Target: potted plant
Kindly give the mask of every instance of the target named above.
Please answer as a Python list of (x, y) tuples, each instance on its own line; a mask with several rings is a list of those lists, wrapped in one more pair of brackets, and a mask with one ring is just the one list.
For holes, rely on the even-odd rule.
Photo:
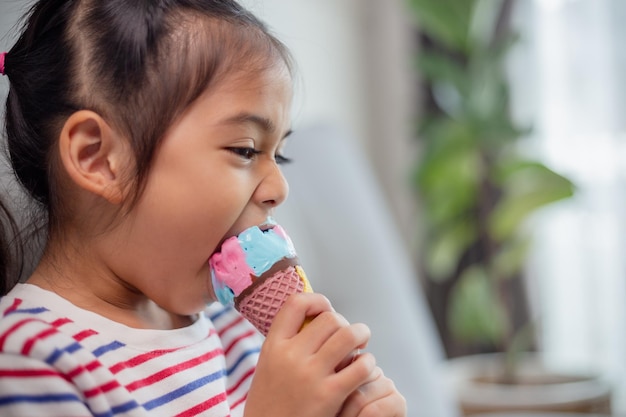
[[(536, 211), (549, 204), (571, 197), (576, 189), (571, 181), (525, 153), (521, 145), (531, 129), (519, 125), (511, 115), (509, 83), (505, 69), (507, 54), (517, 39), (509, 24), (514, 0), (407, 0), (419, 24), (422, 43), (416, 60), (423, 82), (423, 105), (419, 132), (420, 150), (414, 181), (421, 209), (420, 257), (425, 288), (448, 357), (454, 357), (483, 352), (506, 352), (496, 367), (491, 366), (489, 375), (473, 378), (482, 381), (514, 383), (519, 372), (517, 352), (528, 350), (533, 345), (534, 335), (524, 297), (522, 276), (531, 240), (527, 221)], [(536, 361), (524, 359), (528, 369), (535, 369)], [(463, 363), (462, 369), (475, 369)]]

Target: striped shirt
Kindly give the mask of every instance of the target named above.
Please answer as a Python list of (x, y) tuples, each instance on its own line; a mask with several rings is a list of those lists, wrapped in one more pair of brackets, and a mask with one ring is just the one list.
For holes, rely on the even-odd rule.
[(0, 300), (0, 416), (61, 416), (65, 417), (82, 416), (241, 416), (263, 338), (257, 331), (233, 309), (211, 304), (192, 325), (181, 329), (167, 330), (134, 329), (79, 308), (53, 293), (29, 284), (20, 284)]

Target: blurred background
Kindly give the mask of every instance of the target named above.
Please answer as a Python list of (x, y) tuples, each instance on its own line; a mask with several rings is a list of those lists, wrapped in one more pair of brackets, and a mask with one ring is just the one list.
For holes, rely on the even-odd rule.
[[(329, 294), (351, 318), (365, 321), (384, 293), (394, 291), (386, 315), (378, 308), (375, 326), (388, 333), (389, 344), (374, 340), (373, 350), (407, 397), (411, 416), (448, 417), (458, 413), (452, 389), (436, 380), (447, 375), (447, 362), (473, 354), (517, 350), (539, 352), (549, 368), (567, 373), (596, 374), (611, 385), (613, 413), (626, 414), (626, 198), (626, 51), (621, 43), (626, 37), (626, 1), (620, 0), (244, 0), (292, 50), (297, 64), (296, 97), (293, 116), (294, 140), (292, 144), (296, 163), (286, 169), (295, 201), (282, 212), (315, 287)], [(359, 282), (362, 276), (345, 279), (358, 297), (342, 297), (336, 282), (328, 277), (348, 255), (332, 261), (310, 235), (338, 232), (348, 223), (377, 243), (357, 253), (368, 267), (387, 262), (402, 265), (397, 275), (392, 268)], [(0, 49), (8, 50), (16, 21), (30, 1), (0, 0)], [(331, 206), (319, 221), (310, 208), (324, 199), (353, 200), (355, 206), (344, 212)], [(339, 193), (326, 195), (314, 186), (321, 183), (341, 187)], [(310, 194), (296, 189), (298, 184), (310, 185)], [(0, 80), (0, 92), (5, 95), (8, 82)], [(298, 167), (309, 167), (308, 175), (297, 171)], [(317, 144), (317, 153), (305, 147)], [(341, 248), (350, 251), (351, 242)]]
[[(570, 371), (599, 373), (614, 386), (614, 412), (626, 413), (624, 382), (626, 375), (626, 306), (625, 206), (626, 174), (626, 51), (621, 44), (625, 36), (626, 1), (618, 0), (596, 0), (440, 1), (433, 7), (450, 16), (449, 26), (455, 23), (455, 15), (477, 13), (464, 30), (477, 38), (494, 29), (492, 14), (507, 3), (509, 9), (508, 26), (517, 37), (504, 53), (501, 61), (508, 90), (508, 102), (495, 101), (509, 114), (515, 150), (529, 160), (538, 162), (572, 183), (571, 195), (565, 190), (537, 201), (519, 226), (531, 239), (518, 274), (518, 284), (508, 286), (522, 294), (505, 297), (504, 308), (514, 308), (519, 330), (524, 321), (532, 321), (534, 337), (526, 348), (541, 351), (551, 367)], [(424, 53), (444, 50), (444, 56), (467, 65), (469, 52), (437, 26), (436, 10), (429, 16), (424, 0), (337, 0), (251, 1), (247, 2), (293, 50), (300, 68), (299, 95), (294, 116), (296, 130), (327, 123), (346, 133), (354, 147), (364, 151), (416, 270), (420, 286), (434, 310), (441, 310), (454, 295), (430, 283), (423, 255), (426, 248), (423, 219), (428, 216), (416, 175), (429, 150), (428, 139), (438, 136), (422, 126), (434, 106), (453, 119), (459, 117), (459, 97), (445, 83), (446, 66), (419, 65)], [(447, 358), (477, 351), (498, 351), (498, 343), (464, 342), (441, 333), (443, 325), (438, 326)], [(497, 322), (496, 313), (474, 313), (470, 306), (465, 317)], [(482, 303), (485, 292), (475, 288), (465, 291)], [(488, 67), (479, 69), (492, 80), (499, 79)], [(477, 90), (489, 90), (489, 84), (479, 80)], [(478, 51), (472, 59), (492, 59)], [(523, 189), (529, 181), (511, 182)], [(455, 199), (454, 185), (447, 197)], [(511, 151), (499, 147), (500, 155)], [(520, 262), (509, 256), (510, 264)]]

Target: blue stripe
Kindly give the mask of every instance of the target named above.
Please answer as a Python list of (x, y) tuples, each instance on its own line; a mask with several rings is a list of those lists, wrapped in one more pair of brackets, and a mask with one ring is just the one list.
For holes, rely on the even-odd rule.
[(93, 417), (113, 417), (113, 413), (111, 411), (107, 411), (103, 413), (96, 413), (91, 410), (90, 411)]
[(18, 313), (36, 314), (40, 314), (49, 311), (47, 308), (43, 307), (36, 307), (38, 308), (22, 309), (18, 309), (11, 311), (5, 315), (17, 314)]
[(96, 357), (98, 357), (108, 352), (119, 349), (120, 348), (125, 346), (124, 344), (118, 341), (115, 341), (107, 345), (102, 346), (98, 348), (92, 352)]
[(227, 370), (227, 375), (230, 376), (243, 361), (245, 358), (253, 354), (258, 353), (260, 352), (260, 348), (254, 348), (243, 352), (243, 354), (242, 354), (231, 368)]
[(212, 374), (205, 376), (162, 396), (143, 404), (144, 408), (147, 410), (151, 410), (185, 395), (190, 392), (206, 385), (209, 383), (224, 377), (224, 370), (220, 370)]
[(61, 402), (67, 402), (69, 401), (82, 402), (79, 397), (73, 394), (66, 393), (64, 394), (53, 394), (31, 395), (17, 395), (6, 397), (0, 397), (0, 406), (2, 406), (22, 402), (34, 403)]
[(45, 360), (46, 363), (50, 365), (54, 364), (56, 361), (64, 352), (63, 350), (56, 348), (55, 348), (51, 355), (47, 358)]
[(45, 362), (51, 365), (54, 364), (63, 353), (73, 353), (78, 350), (81, 349), (81, 345), (77, 342), (75, 342), (65, 347), (67, 348), (61, 349), (55, 348), (53, 352), (49, 355), (49, 357), (45, 359)]
[(82, 346), (77, 342), (74, 343), (68, 346), (64, 349), (67, 353), (73, 353), (78, 350), (81, 349)]
[(217, 319), (228, 312), (233, 308), (231, 307), (224, 307), (223, 309), (210, 316), (209, 317), (210, 320), (213, 321)]
[(95, 413), (91, 411), (94, 417), (112, 417), (117, 414), (122, 414), (136, 408), (140, 405), (133, 400), (132, 400), (114, 407), (113, 406), (110, 410), (103, 413)]

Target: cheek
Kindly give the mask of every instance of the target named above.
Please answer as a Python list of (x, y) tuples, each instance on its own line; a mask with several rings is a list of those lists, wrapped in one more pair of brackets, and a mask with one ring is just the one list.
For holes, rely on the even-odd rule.
[(249, 203), (251, 193), (238, 178), (227, 178), (223, 176), (217, 181), (202, 181), (198, 178), (185, 181), (155, 181), (148, 185), (137, 209), (135, 229), (138, 235), (143, 235), (146, 243), (153, 253), (149, 257), (175, 258), (198, 265), (215, 250), (216, 246), (234, 225)]

